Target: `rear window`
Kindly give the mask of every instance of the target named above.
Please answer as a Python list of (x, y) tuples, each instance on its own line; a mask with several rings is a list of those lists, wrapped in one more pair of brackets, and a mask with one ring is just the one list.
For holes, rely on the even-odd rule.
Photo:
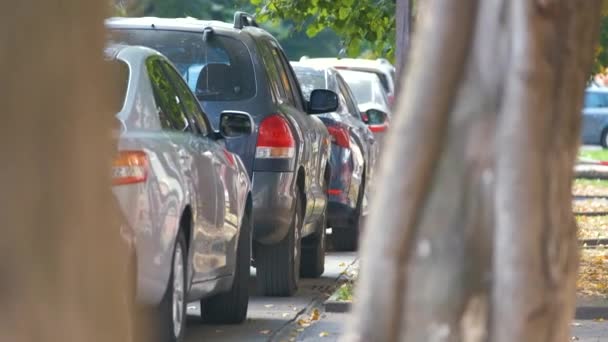
[(141, 45), (157, 50), (168, 58), (176, 67), (191, 89), (200, 101), (237, 101), (252, 98), (255, 94), (255, 78), (252, 60), (247, 48), (243, 43), (236, 39), (218, 34), (209, 35), (207, 41), (203, 41), (203, 33), (162, 30), (134, 29), (111, 30), (110, 38), (113, 43), (122, 43), (130, 45)]
[(324, 71), (308, 68), (304, 68), (296, 66), (292, 68), (295, 72), (301, 87), (302, 93), (306, 100), (309, 100), (311, 92), (316, 89), (327, 89), (325, 75)]
[(373, 102), (373, 83), (370, 78), (366, 77), (361, 77), (362, 74), (360, 72), (356, 72), (340, 71), (341, 75), (346, 82), (350, 88), (358, 104), (363, 104)]

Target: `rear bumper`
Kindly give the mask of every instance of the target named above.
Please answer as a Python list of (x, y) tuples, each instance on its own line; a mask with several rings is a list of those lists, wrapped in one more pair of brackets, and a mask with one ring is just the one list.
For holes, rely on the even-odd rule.
[(253, 222), (253, 239), (257, 242), (264, 244), (273, 244), (282, 240), (287, 234), (292, 221), (296, 198), (295, 189), (295, 176), (294, 172), (262, 172), (254, 171), (253, 176)]

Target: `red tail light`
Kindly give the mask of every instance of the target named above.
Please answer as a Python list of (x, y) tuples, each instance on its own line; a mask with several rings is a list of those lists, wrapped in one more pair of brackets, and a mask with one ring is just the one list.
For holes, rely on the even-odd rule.
[(274, 114), (267, 117), (260, 123), (257, 143), (256, 148), (256, 158), (272, 159), (281, 158), (292, 158), (295, 154), (295, 140), (288, 123), (286, 119), (280, 115)]
[(328, 126), (327, 128), (329, 133), (332, 137), (332, 142), (339, 146), (346, 148), (349, 148), (350, 146), (349, 132), (346, 128), (339, 126)]
[(388, 128), (386, 124), (381, 124), (379, 125), (369, 125), (368, 127), (372, 132), (376, 133), (385, 132), (387, 129)]
[(124, 185), (144, 182), (147, 180), (148, 170), (148, 161), (145, 152), (141, 151), (121, 151), (115, 159), (114, 158), (112, 169), (113, 185)]

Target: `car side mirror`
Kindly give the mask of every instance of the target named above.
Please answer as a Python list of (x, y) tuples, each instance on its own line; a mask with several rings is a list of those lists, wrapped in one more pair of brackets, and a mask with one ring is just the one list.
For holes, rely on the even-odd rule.
[(219, 133), (222, 137), (227, 138), (232, 138), (239, 137), (251, 134), (254, 128), (254, 122), (250, 114), (245, 112), (237, 111), (223, 111), (220, 115), (220, 128)]
[(311, 92), (309, 101), (308, 106), (308, 114), (319, 114), (333, 112), (337, 110), (339, 103), (338, 99), (338, 95), (334, 92), (329, 90), (323, 89), (316, 89)]
[(372, 132), (383, 132), (387, 130), (389, 119), (388, 114), (382, 111), (375, 109), (370, 109), (365, 112), (363, 117), (367, 117), (367, 120), (364, 119), (364, 121)]

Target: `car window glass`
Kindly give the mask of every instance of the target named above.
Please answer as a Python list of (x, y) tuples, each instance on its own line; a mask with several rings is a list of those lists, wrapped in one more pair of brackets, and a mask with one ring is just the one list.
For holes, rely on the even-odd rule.
[(340, 70), (340, 74), (346, 82), (350, 88), (358, 104), (362, 104), (369, 103), (373, 101), (372, 95), (372, 80), (368, 77), (362, 77), (362, 73), (356, 72), (344, 71)]
[(204, 115), (200, 108), (199, 103), (190, 90), (183, 79), (171, 65), (163, 61), (163, 64), (167, 73), (175, 87), (184, 109), (189, 118), (200, 134), (207, 135), (209, 131), (208, 125), (204, 118)]
[(288, 80), (294, 101), (294, 105), (299, 109), (303, 111), (304, 107), (302, 96), (302, 91), (296, 76), (295, 75), (291, 66), (282, 50), (277, 49), (281, 63), (287, 75)]
[(585, 95), (585, 108), (604, 108), (608, 107), (608, 92), (604, 93), (605, 92), (601, 92), (587, 91)]
[(167, 77), (160, 62), (160, 58), (156, 57), (151, 57), (146, 60), (146, 66), (153, 91), (155, 100), (159, 113), (159, 118), (163, 129), (168, 130), (184, 131), (188, 130), (189, 123), (180, 103), (180, 100), (172, 84)]
[(322, 70), (305, 67), (295, 66), (293, 68), (300, 83), (303, 95), (306, 100), (310, 100), (310, 96), (311, 92), (315, 89), (326, 89), (326, 85), (325, 72)]
[(110, 42), (123, 43), (130, 45), (140, 45), (152, 48), (162, 53), (174, 64), (187, 83), (189, 87), (201, 101), (234, 101), (250, 99), (254, 96), (256, 91), (255, 74), (252, 59), (248, 49), (242, 42), (234, 38), (215, 33), (207, 35), (208, 40), (203, 40), (203, 33), (166, 30), (138, 29), (113, 29), (110, 33)]
[(272, 52), (273, 58), (276, 62), (279, 74), (279, 77), (284, 90), (285, 90), (285, 101), (295, 107), (295, 100), (293, 94), (294, 92), (291, 85), (287, 71), (284, 66), (281, 60), (281, 55), (279, 50), (275, 47), (273, 47)]
[(343, 81), (339, 75), (337, 75), (338, 82), (338, 86), (345, 99), (347, 109), (350, 114), (358, 119), (361, 119), (358, 107), (355, 102), (351, 93), (350, 89), (347, 84)]
[(282, 101), (286, 101), (287, 96), (281, 80), (279, 69), (277, 62), (272, 53), (272, 49), (266, 41), (263, 41), (259, 46), (259, 51), (265, 65), (267, 73), (269, 80), (269, 84), (274, 95)]

